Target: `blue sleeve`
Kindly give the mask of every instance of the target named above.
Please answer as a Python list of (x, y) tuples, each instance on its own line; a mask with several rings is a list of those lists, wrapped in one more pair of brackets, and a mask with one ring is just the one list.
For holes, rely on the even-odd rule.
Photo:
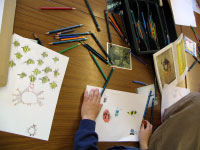
[(81, 120), (79, 128), (77, 132), (76, 133), (74, 141), (74, 150), (96, 150), (98, 149), (97, 145), (98, 141), (98, 136), (96, 132), (95, 133), (95, 128), (96, 122), (91, 120), (83, 119), (85, 120)]

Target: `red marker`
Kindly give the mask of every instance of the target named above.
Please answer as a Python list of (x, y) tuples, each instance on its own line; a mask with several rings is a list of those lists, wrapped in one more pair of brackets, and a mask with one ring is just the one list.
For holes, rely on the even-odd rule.
[(41, 10), (73, 10), (77, 8), (67, 7), (40, 7)]

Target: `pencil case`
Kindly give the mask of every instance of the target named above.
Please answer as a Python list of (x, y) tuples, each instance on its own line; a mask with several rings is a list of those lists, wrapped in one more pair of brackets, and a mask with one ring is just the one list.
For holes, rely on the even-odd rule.
[[(125, 24), (126, 31), (130, 31), (127, 34), (132, 52), (133, 52), (139, 55), (148, 54), (153, 54), (161, 49), (167, 45), (171, 42), (173, 42), (177, 39), (177, 35), (171, 9), (167, 0), (163, 0), (163, 5), (161, 8), (158, 4), (157, 0), (121, 0), (123, 15), (123, 17)], [(136, 23), (138, 20), (141, 28), (142, 35), (142, 38), (140, 34), (138, 34), (139, 30), (135, 25), (132, 15), (132, 13), (135, 15)], [(152, 29), (155, 34), (152, 35)], [(150, 22), (148, 21), (151, 20)], [(154, 28), (151, 27), (153, 26)]]

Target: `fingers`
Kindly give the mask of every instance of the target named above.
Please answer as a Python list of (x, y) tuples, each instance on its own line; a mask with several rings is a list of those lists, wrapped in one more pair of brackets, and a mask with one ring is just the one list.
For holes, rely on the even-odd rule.
[(99, 94), (99, 90), (97, 89), (95, 89), (94, 94), (93, 101), (97, 102), (98, 100)]
[(152, 125), (149, 123), (151, 122), (149, 122), (146, 120), (145, 120), (147, 124), (147, 128), (146, 126), (147, 129), (152, 129)]
[(94, 90), (93, 88), (90, 92), (89, 97), (89, 101), (93, 100), (94, 96)]
[(99, 107), (99, 112), (100, 112), (103, 106), (103, 104), (100, 104)]
[(144, 123), (142, 123), (140, 129), (140, 130), (144, 130)]
[(88, 100), (88, 92), (89, 91), (85, 90), (84, 95), (84, 102)]

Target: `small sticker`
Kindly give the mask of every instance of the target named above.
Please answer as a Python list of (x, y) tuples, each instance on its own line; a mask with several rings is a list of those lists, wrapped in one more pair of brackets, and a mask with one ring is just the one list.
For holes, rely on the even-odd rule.
[(138, 112), (134, 111), (126, 112), (130, 115), (133, 116)]
[(105, 110), (104, 110), (103, 114), (103, 118), (104, 122), (108, 123), (110, 120), (110, 113), (108, 109), (107, 109)]
[(106, 104), (108, 97), (106, 94), (103, 100), (104, 104), (105, 102)]
[(135, 135), (135, 133), (134, 129), (131, 129), (130, 131), (130, 135)]
[(119, 114), (119, 112), (118, 108), (115, 112), (115, 116), (116, 118)]

